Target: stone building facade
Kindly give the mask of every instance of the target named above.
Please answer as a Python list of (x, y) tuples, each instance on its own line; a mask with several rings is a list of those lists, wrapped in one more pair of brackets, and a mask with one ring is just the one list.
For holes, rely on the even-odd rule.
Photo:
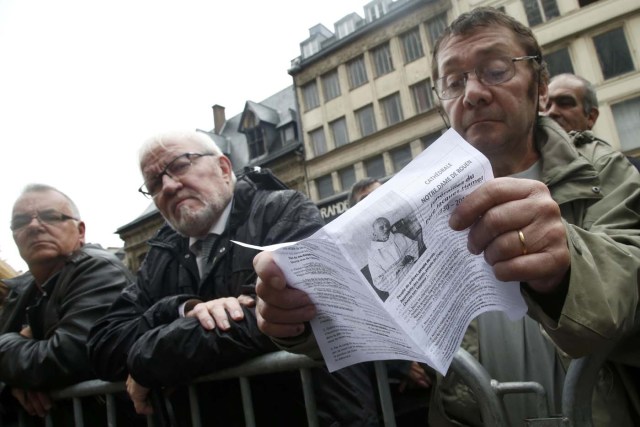
[[(375, 0), (363, 5), (363, 16), (355, 11), (337, 20), (332, 31), (320, 24), (311, 27), (308, 38), (300, 43), (300, 56), (293, 60), (289, 71), (294, 84), (259, 103), (247, 101), (243, 112), (227, 120), (223, 106), (213, 106), (214, 129), (206, 131), (231, 158), (239, 174), (245, 166), (269, 167), (286, 184), (309, 195), (319, 207), (326, 222), (347, 210), (347, 194), (354, 182), (369, 175), (386, 181), (441, 135), (447, 126), (431, 88), (431, 54), (434, 40), (458, 14), (480, 5), (499, 8), (532, 28), (540, 43), (552, 74), (573, 72), (594, 82), (600, 102), (600, 116), (594, 129), (595, 133), (629, 155), (640, 155), (640, 48), (640, 2), (636, 0)], [(146, 241), (163, 221), (151, 205), (148, 211), (117, 231), (125, 242), (125, 250), (130, 267), (135, 271), (146, 250)]]
[(302, 55), (294, 60), (289, 71), (294, 80), (305, 147), (305, 157), (311, 197), (320, 207), (326, 220), (330, 220), (345, 209), (347, 193), (353, 183), (366, 176), (386, 179), (395, 173), (433, 141), (447, 126), (439, 113), (437, 100), (431, 90), (431, 54), (434, 40), (458, 14), (480, 5), (499, 8), (532, 28), (540, 43), (552, 74), (572, 71), (595, 83), (600, 103), (600, 116), (593, 132), (628, 154), (640, 154), (640, 140), (636, 136), (640, 131), (640, 2), (631, 0), (375, 0), (364, 5), (364, 18), (354, 12), (337, 21), (332, 31), (319, 24), (310, 29), (309, 37), (300, 44)]

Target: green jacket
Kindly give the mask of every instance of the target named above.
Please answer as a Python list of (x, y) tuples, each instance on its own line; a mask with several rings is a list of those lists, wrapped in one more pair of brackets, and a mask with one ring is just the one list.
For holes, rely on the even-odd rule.
[[(640, 249), (640, 175), (622, 154), (588, 132), (566, 134), (553, 120), (541, 117), (538, 124), (536, 142), (542, 164), (542, 180), (559, 206), (566, 227), (571, 259), (571, 269), (562, 292), (542, 297), (533, 293), (524, 283), (521, 288), (528, 307), (528, 315), (540, 323), (558, 349), (558, 353), (566, 369), (572, 359), (605, 349), (621, 340), (623, 348), (611, 354), (610, 361), (602, 368), (592, 407), (595, 426), (627, 426), (640, 425), (640, 401), (638, 389), (629, 373), (629, 365), (640, 366), (640, 338), (634, 326), (638, 324)], [(432, 396), (431, 425), (481, 425), (475, 400), (454, 372), (439, 379), (438, 392)], [(480, 357), (478, 349), (478, 325), (472, 323), (465, 336), (463, 347), (476, 357)], [(453, 422), (442, 415), (443, 409), (461, 422)]]
[[(639, 323), (640, 215), (640, 175), (622, 154), (587, 132), (569, 136), (551, 119), (540, 117), (537, 128), (536, 141), (542, 163), (542, 179), (559, 205), (566, 226), (571, 258), (571, 269), (564, 292), (542, 298), (530, 292), (525, 284), (521, 288), (529, 309), (528, 314), (540, 323), (568, 360), (582, 356), (622, 339), (625, 349), (611, 354), (612, 363), (604, 367), (600, 385), (604, 385), (610, 393), (593, 406), (596, 425), (625, 425), (606, 421), (609, 415), (629, 415), (640, 418), (640, 401), (637, 388), (626, 374), (625, 365), (640, 366), (640, 335), (625, 337)], [(317, 357), (319, 353), (314, 338), (307, 333), (296, 340), (276, 340), (282, 349), (304, 353)], [(464, 338), (477, 356), (477, 339), (473, 340), (474, 330)], [(463, 411), (469, 414), (472, 407), (463, 404)], [(432, 407), (432, 415), (439, 412)], [(430, 425), (442, 425), (440, 421)]]
[[(588, 132), (572, 133), (570, 138), (552, 121), (546, 118), (541, 120), (540, 132), (536, 139), (543, 163), (543, 180), (550, 190), (553, 198), (559, 204), (566, 226), (571, 258), (571, 270), (565, 297), (556, 294), (540, 299), (523, 286), (523, 294), (529, 308), (529, 315), (540, 323), (559, 349), (570, 357), (576, 358), (604, 348), (618, 341), (623, 345), (609, 357), (612, 362), (602, 368), (599, 390), (601, 401), (594, 404), (594, 422), (598, 425), (623, 425), (622, 420), (615, 422), (608, 416), (622, 416), (621, 412), (629, 412), (635, 423), (640, 423), (640, 396), (628, 374), (629, 366), (640, 367), (640, 335), (636, 326), (640, 323), (640, 175), (622, 154)], [(625, 406), (625, 393), (628, 400)]]

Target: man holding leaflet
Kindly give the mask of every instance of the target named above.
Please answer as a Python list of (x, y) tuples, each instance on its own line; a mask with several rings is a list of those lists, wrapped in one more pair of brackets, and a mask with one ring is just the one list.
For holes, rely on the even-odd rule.
[[(511, 17), (491, 8), (477, 8), (458, 17), (444, 32), (434, 47), (432, 69), (435, 90), (454, 129), (490, 160), (496, 178), (467, 196), (452, 214), (449, 224), (456, 232), (469, 228), (468, 249), (473, 255), (482, 253), (500, 281), (518, 281), (532, 318), (540, 323), (558, 348), (572, 357), (582, 357), (613, 341), (638, 339), (626, 337), (638, 321), (640, 253), (640, 177), (623, 155), (600, 141), (576, 146), (568, 135), (552, 120), (538, 115), (539, 99), (546, 97), (548, 76), (538, 43), (530, 30)], [(260, 253), (253, 262), (259, 277), (257, 313), (259, 328), (284, 347), (293, 351), (311, 352), (315, 346), (306, 323), (315, 316), (315, 309), (304, 292), (287, 287), (281, 272), (268, 253)], [(626, 397), (608, 408), (610, 415), (628, 414), (627, 421), (636, 420), (634, 409), (638, 396), (626, 374), (640, 358), (614, 352), (611, 357), (626, 364), (616, 363), (612, 372), (612, 390), (626, 386)]]

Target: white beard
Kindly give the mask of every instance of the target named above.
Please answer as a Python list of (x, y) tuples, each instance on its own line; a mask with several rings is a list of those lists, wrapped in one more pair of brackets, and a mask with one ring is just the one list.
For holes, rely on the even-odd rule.
[(197, 210), (187, 206), (179, 207), (179, 216), (172, 221), (168, 220), (167, 221), (176, 232), (184, 236), (191, 237), (199, 237), (207, 234), (209, 230), (218, 219), (220, 215), (215, 213), (217, 211), (222, 212), (222, 209), (218, 210), (211, 204), (207, 204)]

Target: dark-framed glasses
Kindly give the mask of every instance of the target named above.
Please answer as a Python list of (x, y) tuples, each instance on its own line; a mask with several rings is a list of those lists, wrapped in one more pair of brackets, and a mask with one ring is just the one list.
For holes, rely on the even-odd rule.
[(154, 197), (163, 189), (163, 178), (165, 174), (174, 180), (177, 180), (186, 174), (197, 159), (207, 156), (214, 156), (214, 153), (198, 153), (188, 152), (178, 156), (169, 162), (159, 174), (149, 180), (145, 181), (138, 191), (150, 199)]
[(457, 98), (463, 94), (470, 74), (473, 72), (481, 83), (487, 86), (499, 85), (512, 79), (516, 73), (515, 63), (520, 61), (533, 60), (539, 61), (541, 56), (535, 55), (509, 58), (507, 57), (489, 58), (485, 59), (478, 63), (474, 69), (465, 72), (446, 75), (436, 80), (435, 85), (433, 89), (441, 100), (447, 100)]
[(31, 223), (35, 217), (41, 224), (56, 225), (65, 221), (72, 220), (79, 221), (79, 219), (77, 218), (52, 209), (47, 210), (37, 211), (29, 214), (20, 214), (13, 216), (10, 225), (11, 231), (17, 231), (25, 227)]

